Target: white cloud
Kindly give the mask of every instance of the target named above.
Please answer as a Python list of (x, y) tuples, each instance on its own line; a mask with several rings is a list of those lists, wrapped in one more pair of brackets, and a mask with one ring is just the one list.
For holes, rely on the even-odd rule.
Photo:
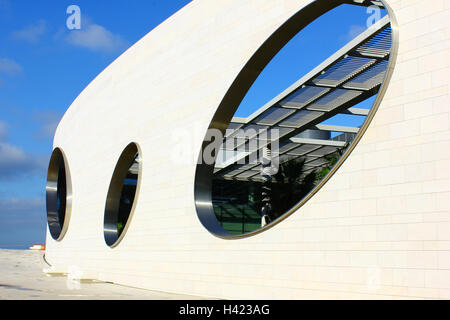
[(40, 209), (45, 206), (45, 202), (43, 198), (13, 198), (15, 197), (7, 199), (0, 199), (0, 205), (3, 213), (10, 213), (24, 211), (28, 211), (36, 209)]
[(367, 29), (365, 26), (359, 25), (351, 25), (347, 33), (344, 37), (344, 40), (349, 41), (353, 40), (355, 38), (365, 31)]
[(18, 40), (22, 40), (30, 43), (34, 43), (38, 42), (38, 41), (42, 35), (44, 35), (47, 29), (46, 23), (44, 20), (40, 20), (37, 24), (33, 25), (31, 25), (21, 30), (15, 31), (12, 33), (12, 37)]
[(7, 124), (4, 122), (0, 120), (0, 141), (2, 141), (6, 138), (7, 134)]
[(27, 160), (27, 156), (23, 150), (17, 147), (4, 143), (0, 143), (0, 166), (1, 166), (8, 163), (12, 163), (14, 162), (19, 163), (24, 161)]
[(119, 35), (113, 33), (102, 26), (95, 24), (86, 23), (86, 18), (83, 22), (81, 30), (76, 30), (70, 31), (66, 37), (66, 41), (72, 45), (89, 49), (95, 51), (99, 51), (111, 53), (117, 51), (126, 49), (128, 45), (127, 41), (125, 40)]
[(22, 198), (9, 197), (11, 198), (0, 199), (0, 248), (15, 249), (25, 249), (36, 243), (44, 243), (46, 231), (46, 220), (45, 197), (33, 198)]
[(52, 138), (55, 134), (58, 123), (60, 122), (56, 121), (55, 122), (47, 123), (42, 126), (40, 131), (39, 132), (38, 136), (40, 137), (47, 138)]
[(34, 135), (38, 138), (53, 138), (57, 127), (61, 119), (61, 115), (59, 113), (52, 111), (39, 111), (34, 114), (33, 119), (41, 125), (40, 130)]
[(45, 175), (46, 172), (47, 162), (44, 157), (27, 153), (23, 149), (0, 141), (0, 180), (8, 180), (32, 174), (38, 174)]
[(23, 72), (23, 68), (16, 62), (10, 59), (4, 58), (0, 58), (0, 73), (3, 73), (12, 76), (17, 75)]

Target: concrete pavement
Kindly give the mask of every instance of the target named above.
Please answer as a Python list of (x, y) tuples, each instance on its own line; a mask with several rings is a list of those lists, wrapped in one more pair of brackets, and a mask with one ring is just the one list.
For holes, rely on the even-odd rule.
[(95, 281), (76, 283), (69, 282), (66, 276), (50, 276), (44, 273), (43, 269), (48, 267), (43, 260), (43, 251), (37, 251), (0, 250), (0, 300), (7, 300), (116, 300), (200, 300), (204, 298), (198, 297), (145, 290), (108, 283)]

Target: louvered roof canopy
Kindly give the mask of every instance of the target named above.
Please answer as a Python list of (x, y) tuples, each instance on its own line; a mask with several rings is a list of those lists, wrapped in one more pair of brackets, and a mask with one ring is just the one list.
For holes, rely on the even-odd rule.
[[(325, 125), (323, 122), (339, 114), (367, 117), (370, 110), (353, 107), (378, 93), (387, 71), (392, 42), (392, 34), (388, 15), (357, 37), (294, 84), (247, 118), (233, 118), (226, 133), (225, 140), (218, 155), (214, 172), (216, 179), (259, 181), (261, 176), (261, 165), (258, 160), (258, 153), (276, 139), (279, 147), (272, 155), (279, 158), (280, 163), (297, 158), (305, 158), (306, 173), (320, 168), (328, 164), (327, 156), (347, 147), (350, 142), (359, 131), (360, 127), (350, 127), (343, 125)], [(356, 1), (348, 1), (354, 4), (369, 5), (376, 1)], [(340, 137), (331, 138), (330, 132), (341, 133)]]

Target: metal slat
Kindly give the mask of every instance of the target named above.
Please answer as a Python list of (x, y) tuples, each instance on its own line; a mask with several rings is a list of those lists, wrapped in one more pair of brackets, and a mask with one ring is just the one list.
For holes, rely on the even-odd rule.
[[(247, 150), (250, 154), (242, 156), (247, 159), (269, 143), (262, 134), (278, 129), (282, 131), (279, 139), (281, 156), (291, 154), (294, 158), (307, 155), (318, 156), (317, 163), (320, 158), (347, 146), (349, 139), (358, 133), (361, 128), (325, 125), (320, 123), (340, 113), (362, 116), (367, 116), (371, 110), (351, 107), (377, 93), (378, 89), (384, 78), (388, 63), (386, 59), (390, 54), (391, 32), (388, 18), (384, 17), (379, 25), (371, 28), (358, 37), (340, 51), (248, 118), (234, 118), (229, 129), (235, 131), (227, 136), (226, 140), (239, 139), (236, 143), (231, 144), (231, 150)], [(243, 161), (243, 165), (235, 163), (215, 172), (232, 180), (237, 175), (244, 179), (248, 176), (252, 181), (258, 175), (252, 176), (248, 171), (256, 172), (260, 167), (256, 164), (247, 164)], [(295, 137), (307, 128), (312, 129), (331, 132), (342, 132), (350, 136), (337, 140), (306, 139)], [(249, 128), (255, 129), (251, 136), (247, 133), (242, 136), (241, 131)], [(314, 146), (306, 151), (306, 146)], [(301, 153), (302, 147), (306, 152)]]

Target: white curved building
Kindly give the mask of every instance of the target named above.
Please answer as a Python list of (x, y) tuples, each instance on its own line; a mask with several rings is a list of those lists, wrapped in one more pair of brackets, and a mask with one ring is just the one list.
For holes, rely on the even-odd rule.
[[(220, 298), (259, 299), (450, 298), (450, 43), (450, 0), (412, 1), (247, 0), (195, 0), (175, 14), (139, 41), (106, 69), (83, 91), (66, 112), (56, 132), (47, 188), (47, 202), (49, 222), (46, 257), (55, 272), (81, 271), (84, 278), (97, 279), (148, 289)], [(230, 124), (247, 125), (256, 123), (272, 107), (284, 115), (273, 122), (262, 123), (267, 127), (291, 128), (288, 138), (294, 149), (310, 144), (343, 150), (337, 165), (307, 196), (273, 222), (235, 234), (214, 214), (211, 193), (212, 176), (231, 163), (197, 163), (208, 128), (224, 132)], [(243, 97), (264, 67), (286, 42), (312, 21), (342, 3), (385, 6), (388, 16), (360, 36), (247, 119), (232, 118)], [(360, 128), (330, 128), (318, 123), (333, 113), (363, 113), (368, 118)], [(279, 104), (309, 86), (327, 88), (320, 99), (341, 103), (332, 108), (327, 104)], [(355, 70), (348, 70), (336, 84), (326, 82), (327, 73), (348, 57), (371, 60)], [(350, 146), (344, 140), (297, 136), (308, 128), (323, 131), (339, 131), (357, 135)], [(379, 55), (364, 44), (388, 28), (391, 41), (388, 54)], [(348, 103), (370, 93), (378, 95), (371, 111), (352, 108)], [(306, 114), (312, 118), (289, 125), (282, 122)], [(365, 79), (363, 75), (384, 63), (384, 71)], [(122, 225), (119, 206), (127, 206), (129, 214)], [(252, 176), (241, 167), (229, 178)], [(131, 203), (123, 203), (125, 188), (131, 192)], [(327, 155), (321, 152), (310, 161), (319, 161)], [(344, 95), (331, 100), (333, 91)], [(285, 141), (280, 138), (280, 159)]]

